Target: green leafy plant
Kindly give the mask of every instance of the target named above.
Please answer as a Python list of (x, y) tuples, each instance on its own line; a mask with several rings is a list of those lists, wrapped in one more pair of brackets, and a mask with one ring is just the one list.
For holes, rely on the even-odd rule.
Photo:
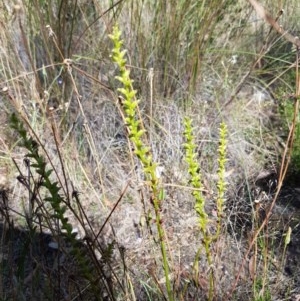
[[(71, 245), (70, 255), (76, 259), (79, 269), (78, 276), (86, 280), (91, 288), (92, 293), (96, 296), (97, 300), (102, 300), (102, 287), (103, 283), (111, 300), (114, 300), (114, 291), (109, 279), (105, 276), (104, 267), (104, 263), (110, 267), (110, 262), (114, 245), (113, 242), (106, 247), (100, 245), (97, 239), (112, 213), (112, 211), (100, 230), (96, 235), (90, 225), (90, 223), (80, 203), (78, 192), (74, 190), (70, 193), (66, 179), (66, 175), (63, 170), (65, 185), (61, 182), (59, 177), (55, 168), (49, 168), (45, 158), (40, 153), (38, 148), (42, 146), (41, 141), (33, 139), (24, 126), (22, 122), (15, 113), (11, 115), (11, 128), (15, 130), (20, 136), (21, 146), (27, 149), (26, 160), (29, 172), (28, 177), (21, 175), (18, 177), (20, 182), (24, 184), (30, 195), (28, 202), (29, 206), (25, 209), (27, 224), (31, 230), (31, 237), (35, 234), (36, 226), (33, 225), (40, 211), (53, 235), (57, 239), (58, 243), (57, 248), (65, 249), (61, 243), (64, 240)], [(94, 246), (102, 255), (102, 264), (97, 260), (93, 250), (82, 246), (84, 245), (76, 237), (77, 234), (66, 215), (67, 209), (72, 213), (85, 230), (92, 233), (91, 242)], [(42, 223), (40, 216), (38, 219), (40, 227)], [(123, 196), (122, 194), (116, 205), (117, 206)], [(36, 173), (38, 180), (33, 179)], [(32, 240), (28, 240), (29, 248)], [(20, 265), (20, 274), (22, 271), (22, 265)], [(55, 182), (55, 176), (59, 179)], [(76, 201), (74, 205), (73, 199)]]

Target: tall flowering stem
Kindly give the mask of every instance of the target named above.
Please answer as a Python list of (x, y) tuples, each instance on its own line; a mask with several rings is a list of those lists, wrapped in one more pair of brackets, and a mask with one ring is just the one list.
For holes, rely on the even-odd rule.
[[(208, 216), (205, 210), (205, 200), (202, 193), (202, 188), (200, 168), (199, 164), (195, 157), (197, 157), (195, 140), (193, 132), (192, 124), (192, 120), (186, 117), (184, 120), (184, 135), (186, 142), (184, 143), (185, 153), (185, 160), (188, 164), (188, 170), (190, 177), (190, 185), (192, 186), (193, 190), (192, 194), (195, 200), (195, 210), (199, 217), (198, 222), (199, 222), (200, 230), (203, 236), (203, 244), (209, 266), (213, 265), (212, 264), (212, 256), (210, 248), (212, 239), (212, 236), (209, 232), (207, 227), (208, 221)], [(213, 292), (214, 284), (213, 273), (210, 268), (209, 275), (209, 300), (213, 300)], [(198, 264), (198, 260), (196, 257), (196, 267)]]
[(217, 201), (217, 217), (218, 221), (216, 235), (216, 240), (219, 236), (221, 231), (221, 223), (223, 216), (224, 204), (225, 200), (226, 184), (225, 176), (227, 159), (226, 158), (227, 136), (227, 127), (226, 125), (223, 121), (220, 125), (220, 135), (219, 139), (218, 158), (218, 177), (217, 188), (218, 192)]
[(196, 159), (196, 145), (195, 145), (191, 119), (186, 117), (184, 121), (184, 126), (185, 128), (184, 135), (186, 142), (184, 146), (186, 152), (185, 155), (185, 159), (188, 164), (188, 171), (190, 175), (190, 184), (194, 189), (192, 194), (195, 199), (195, 209), (199, 217), (199, 225), (202, 232), (205, 233), (206, 231), (208, 219), (207, 215), (205, 211), (205, 200), (202, 193), (201, 188), (202, 190), (201, 176), (199, 163)]
[[(201, 181), (201, 177), (200, 166), (197, 160), (197, 156), (195, 140), (192, 125), (192, 120), (186, 117), (184, 121), (184, 135), (186, 142), (184, 143), (185, 153), (185, 160), (188, 164), (188, 172), (190, 176), (190, 180), (189, 182), (193, 189), (192, 194), (195, 200), (195, 210), (198, 215), (199, 219), (198, 219), (200, 230), (203, 236), (203, 243), (208, 263), (211, 267), (213, 262), (211, 251), (211, 244), (219, 238), (221, 231), (221, 223), (223, 216), (226, 189), (225, 174), (226, 157), (227, 133), (227, 128), (225, 123), (220, 123), (220, 133), (218, 153), (218, 176), (217, 189), (218, 191), (216, 203), (217, 207), (217, 227), (214, 235), (208, 231), (208, 216), (205, 210), (205, 200), (202, 191), (203, 189)], [(208, 299), (213, 300), (214, 281), (212, 269), (209, 273), (209, 294)], [(196, 266), (198, 263), (198, 258), (196, 258)]]
[(145, 133), (140, 120), (137, 117), (137, 113), (139, 102), (136, 97), (136, 90), (133, 89), (133, 81), (130, 77), (130, 71), (126, 66), (126, 58), (125, 60), (126, 50), (122, 50), (123, 42), (121, 38), (121, 33), (118, 26), (114, 26), (113, 33), (109, 36), (114, 44), (112, 51), (112, 60), (118, 65), (120, 74), (120, 75), (115, 78), (122, 83), (122, 87), (117, 90), (122, 94), (123, 98), (122, 104), (125, 115), (125, 121), (130, 139), (134, 146), (134, 152), (140, 161), (143, 167), (144, 173), (149, 184), (152, 193), (151, 200), (154, 210), (160, 245), (162, 255), (163, 265), (166, 282), (166, 288), (169, 301), (173, 301), (174, 299), (170, 281), (165, 238), (165, 232), (162, 225), (161, 210), (161, 194), (158, 177), (156, 173), (157, 165), (153, 160), (149, 147), (145, 145), (142, 138)]

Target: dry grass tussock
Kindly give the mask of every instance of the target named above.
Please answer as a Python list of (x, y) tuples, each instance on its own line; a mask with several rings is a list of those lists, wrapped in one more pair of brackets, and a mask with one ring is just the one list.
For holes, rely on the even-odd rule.
[[(292, 300), (297, 297), (300, 279), (298, 266), (299, 212), (294, 206), (297, 190), (282, 193), (269, 224), (255, 238), (276, 193), (277, 178), (288, 131), (280, 112), (283, 90), (294, 94), (294, 53), (284, 60), (274, 47), (287, 44), (279, 33), (268, 36), (270, 28), (245, 2), (205, 1), (201, 7), (197, 1), (116, 1), (62, 1), (50, 2), (29, 0), (14, 4), (4, 0), (0, 5), (0, 143), (1, 239), (0, 300), (172, 300), (166, 291), (166, 279), (161, 256), (151, 190), (141, 162), (134, 152), (134, 145), (129, 136), (122, 98), (118, 89), (122, 86), (115, 77), (120, 71), (111, 58), (113, 45), (108, 37), (114, 24), (119, 23), (123, 33), (127, 62), (140, 101), (137, 115), (146, 131), (143, 140), (150, 149), (156, 168), (161, 197), (161, 213), (170, 270), (169, 279), (172, 285), (173, 300)], [(196, 150), (195, 159), (200, 165), (202, 187), (208, 221), (208, 233), (214, 233), (217, 226), (218, 165), (221, 121), (227, 125), (226, 199), (220, 236), (210, 247), (213, 265), (209, 266), (204, 250), (203, 236), (200, 230), (185, 154), (184, 120), (188, 115), (193, 121)], [(14, 112), (23, 123), (28, 137), (32, 137), (37, 146), (39, 156), (44, 159), (51, 174), (39, 173), (35, 156), (27, 157), (30, 148), (22, 146), (23, 139), (9, 121)], [(298, 30), (292, 19), (299, 9), (295, 0), (284, 8), (296, 7), (290, 19), (283, 14), (283, 27)], [(44, 182), (47, 177), (51, 183), (57, 183), (61, 198), (57, 208), (54, 199), (55, 185), (46, 187)], [(292, 243), (288, 246), (285, 240), (288, 226), (292, 226)], [(213, 275), (213, 299), (210, 294), (210, 271)], [(72, 226), (73, 236), (68, 231), (68, 224)], [(272, 2), (269, 6), (276, 11), (277, 6)], [(274, 62), (281, 65), (274, 71)], [(66, 220), (58, 216), (61, 211)], [(36, 155), (34, 146), (30, 151)]]

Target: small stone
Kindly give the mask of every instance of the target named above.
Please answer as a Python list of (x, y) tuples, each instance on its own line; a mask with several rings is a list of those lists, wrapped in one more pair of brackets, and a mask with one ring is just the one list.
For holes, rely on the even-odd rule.
[(48, 246), (49, 248), (53, 249), (58, 250), (58, 243), (54, 241), (53, 241), (49, 243)]

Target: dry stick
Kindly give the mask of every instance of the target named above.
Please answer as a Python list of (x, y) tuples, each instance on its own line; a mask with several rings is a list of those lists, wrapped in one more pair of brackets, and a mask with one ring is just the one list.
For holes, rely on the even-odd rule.
[(72, 68), (77, 71), (84, 76), (92, 80), (97, 83), (106, 90), (111, 93), (113, 93), (113, 89), (107, 85), (106, 85), (103, 83), (98, 79), (89, 74), (75, 65), (73, 61), (72, 62)]
[[(72, 66), (73, 61), (69, 59), (64, 59), (64, 64), (65, 64), (73, 86), (73, 88), (75, 92), (76, 98), (80, 111), (81, 114), (84, 120), (84, 122), (83, 126), (85, 131), (87, 135), (88, 141), (90, 147), (94, 158), (96, 162), (97, 167), (96, 169), (98, 174), (99, 180), (101, 185), (103, 185), (103, 179), (101, 173), (102, 167), (99, 161), (99, 156), (98, 156), (96, 147), (94, 139), (91, 131), (89, 125), (88, 125), (86, 116), (84, 112), (83, 107), (81, 103), (81, 98), (76, 85), (74, 78), (72, 74), (73, 64)], [(104, 207), (108, 206), (107, 205), (105, 200), (105, 204), (102, 204), (103, 208)], [(103, 189), (103, 194), (104, 192), (104, 187)]]
[(40, 139), (38, 135), (34, 130), (31, 125), (30, 122), (27, 117), (23, 110), (17, 104), (17, 102), (14, 97), (9, 90), (5, 92), (6, 93), (9, 99), (14, 106), (15, 107), (17, 108), (17, 112), (21, 118), (24, 123), (28, 126), (30, 133), (36, 140), (39, 146), (41, 146), (41, 147), (51, 166), (58, 180), (60, 185), (62, 188), (65, 195), (67, 194), (67, 193), (62, 182), (54, 165), (50, 157), (50, 156), (45, 147)]
[[(131, 182), (127, 182), (119, 198), (103, 224), (101, 228), (96, 235), (89, 219), (87, 216), (85, 211), (82, 206), (78, 196), (78, 192), (73, 190), (73, 197), (75, 198), (77, 206), (80, 212), (81, 220), (81, 222), (78, 218), (78, 217), (74, 211), (74, 213), (77, 218), (83, 227), (84, 230), (86, 231), (86, 229), (83, 221), (85, 220), (88, 225), (90, 230), (92, 234), (91, 241), (91, 246), (89, 243), (88, 246), (89, 248), (96, 245), (97, 243), (97, 246), (100, 250), (103, 255), (104, 251), (103, 247), (99, 241), (98, 240), (99, 237), (102, 231), (108, 222), (114, 212), (120, 203), (124, 196), (130, 183)], [(125, 291), (124, 290), (119, 279), (114, 271), (112, 266), (110, 262), (107, 262), (108, 265), (112, 273), (123, 291)], [(92, 253), (95, 258), (93, 251)], [(86, 236), (87, 236), (87, 232), (86, 232)], [(89, 239), (86, 240), (89, 241)], [(98, 261), (97, 258), (96, 261)]]
[[(268, 39), (272, 31), (272, 28), (274, 27), (271, 26), (269, 31), (267, 35), (264, 43), (258, 55), (250, 67), (249, 71), (245, 74), (237, 86), (237, 87), (234, 92), (231, 96), (229, 100), (225, 103), (224, 108), (225, 108), (233, 101), (236, 96), (241, 90), (245, 83), (245, 82), (249, 77), (253, 71), (260, 62), (261, 60), (265, 55), (268, 51), (268, 46), (267, 48), (268, 43)], [(279, 14), (277, 19), (279, 18), (280, 14)]]
[[(279, 176), (279, 180), (281, 180), (281, 176), (285, 177), (285, 175), (289, 160), (289, 157), (285, 167), (284, 162), (285, 158), (286, 160), (287, 153), (291, 148), (293, 143), (294, 135), (296, 120), (298, 112), (299, 102), (298, 98), (300, 93), (300, 84), (299, 80), (298, 67), (299, 59), (298, 55), (300, 47), (300, 41), (298, 37), (292, 35), (286, 31), (284, 31), (282, 27), (277, 23), (278, 17), (284, 12), (281, 10), (277, 18), (273, 19), (271, 15), (265, 10), (263, 6), (259, 4), (256, 0), (248, 0), (254, 8), (259, 16), (265, 20), (269, 24), (288, 41), (295, 45), (297, 50), (296, 53), (296, 64), (295, 62), (296, 70), (296, 90), (295, 101), (296, 99), (294, 110), (294, 114), (292, 126), (287, 140), (287, 145), (284, 151), (283, 160), (281, 167)], [(277, 192), (275, 196), (277, 198)]]
[(150, 68), (149, 71), (148, 78), (149, 82), (150, 96), (150, 114), (149, 131), (150, 131), (149, 134), (150, 146), (152, 143), (152, 139), (153, 115), (153, 81), (154, 73), (153, 68)]
[(2, 92), (4, 92), (6, 91), (5, 86), (6, 85), (11, 82), (15, 82), (19, 80), (19, 79), (23, 80), (25, 78), (30, 75), (34, 75), (36, 73), (34, 72), (45, 70), (43, 69), (53, 68), (57, 66), (60, 66), (64, 64), (62, 63), (54, 63), (56, 64), (52, 64), (46, 65), (40, 68), (36, 68), (34, 71), (22, 72), (22, 74), (17, 75), (8, 79), (8, 78), (0, 82), (0, 86), (4, 86), (2, 90)]
[(105, 15), (115, 8), (115, 7), (120, 4), (125, 0), (120, 0), (115, 3), (114, 3), (106, 10), (101, 14), (90, 24), (86, 27), (86, 28), (81, 34), (78, 38), (76, 42), (74, 44), (74, 49), (77, 49), (77, 47), (82, 37), (84, 36), (88, 29), (89, 29), (99, 20)]
[[(231, 297), (237, 285), (241, 275), (241, 272), (243, 268), (251, 250), (258, 236), (262, 230), (267, 224), (272, 214), (272, 211), (278, 198), (280, 192), (283, 184), (283, 181), (286, 175), (290, 160), (292, 147), (293, 145), (295, 128), (296, 126), (299, 107), (300, 83), (298, 68), (298, 63), (299, 59), (298, 55), (300, 47), (296, 44), (297, 49), (296, 54), (296, 92), (295, 99), (293, 120), (291, 126), (284, 151), (281, 165), (279, 174), (278, 183), (277, 189), (273, 200), (264, 220), (259, 228), (256, 232), (253, 237), (240, 267), (234, 283), (230, 292), (225, 300), (229, 300)], [(248, 0), (251, 2), (256, 2), (253, 0)], [(296, 39), (297, 43), (300, 41)]]
[[(260, 63), (262, 59), (268, 51), (268, 39), (271, 33), (273, 28), (271, 26), (267, 35), (265, 39), (265, 41), (259, 53), (254, 61), (250, 67), (249, 71), (243, 76), (236, 88), (234, 92), (231, 96), (229, 100), (225, 103), (224, 108), (226, 108), (234, 99), (239, 92), (240, 92), (246, 81), (249, 77), (253, 71), (256, 67)], [(279, 14), (277, 19), (278, 19), (280, 15)]]
[(236, 96), (241, 90), (244, 85), (246, 80), (248, 79), (252, 72), (255, 68), (256, 66), (260, 61), (264, 55), (266, 53), (262, 52), (261, 52), (257, 59), (254, 62), (251, 66), (249, 71), (244, 75), (234, 92), (231, 96), (229, 100), (224, 104), (224, 108), (225, 108), (233, 101)]
[[(88, 142), (93, 154), (93, 156), (96, 162), (97, 167), (97, 171), (99, 179), (101, 185), (103, 185), (103, 181), (102, 176), (100, 170), (102, 169), (99, 160), (96, 149), (95, 143), (89, 126), (87, 122), (86, 121), (87, 119), (84, 112), (80, 99), (81, 98), (78, 91), (74, 78), (72, 74), (73, 65), (73, 61), (71, 59), (65, 58), (64, 57), (58, 45), (57, 38), (50, 25), (46, 26), (49, 32), (49, 37), (51, 37), (56, 48), (60, 55), (63, 60), (63, 64), (66, 68), (70, 77), (76, 97), (77, 102), (80, 109), (80, 111), (84, 119), (84, 124), (83, 126), (86, 132), (88, 138)], [(102, 82), (96, 81), (98, 82), (103, 86), (109, 90), (111, 90), (110, 88), (101, 83)], [(105, 207), (107, 206), (106, 202), (105, 205), (102, 202), (102, 206)], [(104, 188), (102, 186), (104, 196), (105, 196), (104, 192)]]
[(18, 16), (18, 20), (21, 33), (21, 39), (25, 48), (26, 53), (29, 59), (31, 67), (33, 71), (35, 77), (36, 83), (36, 88), (40, 94), (41, 92), (42, 94), (42, 86), (37, 73), (30, 50), (26, 36), (26, 34), (23, 27), (20, 16)]
[[(286, 31), (283, 30), (282, 26), (281, 26), (277, 23), (278, 17), (277, 19), (273, 19), (271, 15), (264, 9), (262, 5), (261, 5), (255, 0), (248, 0), (250, 3), (254, 8), (259, 16), (265, 20), (268, 23), (280, 34), (288, 41), (300, 48), (300, 40), (296, 37), (292, 35)], [(283, 13), (283, 10), (281, 10), (281, 13)]]
[[(274, 19), (256, 0), (248, 0), (255, 10), (256, 10), (257, 14), (269, 24), (271, 25), (270, 32), (269, 30), (268, 35), (270, 34), (272, 29), (274, 29), (280, 34), (288, 41), (295, 45), (296, 47), (300, 47), (300, 41), (298, 37), (292, 35), (283, 29), (277, 22), (279, 18), (283, 13), (283, 10), (280, 10), (276, 18)], [(226, 107), (232, 102), (235, 97), (240, 91), (246, 80), (250, 75), (256, 66), (264, 55), (266, 51), (267, 50), (263, 47), (258, 57), (252, 65), (247, 73), (242, 79), (238, 85), (235, 91), (230, 98), (225, 104), (224, 107)]]
[(267, 87), (273, 86), (271, 85), (276, 82), (278, 79), (282, 78), (283, 75), (292, 69), (296, 67), (297, 62), (294, 62), (285, 69), (272, 80), (268, 83)]
[(54, 118), (52, 118), (51, 123), (52, 130), (55, 143), (56, 149), (59, 159), (63, 175), (63, 178), (65, 183), (66, 195), (65, 193), (68, 203), (69, 205), (70, 203), (70, 199), (69, 188), (67, 180), (67, 176), (66, 174), (65, 167), (61, 153), (60, 149), (61, 145), (60, 137), (58, 131)]
[[(285, 177), (289, 163), (290, 159), (290, 153), (288, 145), (292, 145), (293, 140), (293, 136), (295, 128), (296, 119), (294, 118), (289, 134), (287, 141), (287, 144), (284, 151), (282, 162), (280, 170), (279, 179), (276, 193), (269, 209), (264, 220), (259, 228), (254, 235), (240, 267), (231, 291), (226, 300), (227, 301), (232, 295), (232, 294), (236, 287), (240, 277), (241, 272), (245, 264), (247, 258), (258, 236), (269, 220), (270, 216), (272, 215), (272, 211), (278, 198), (280, 192), (282, 187), (283, 181)], [(299, 104), (299, 100), (297, 99), (295, 104), (294, 115), (298, 116), (297, 115)]]
[(95, 238), (96, 241), (103, 230), (105, 226), (108, 222), (114, 212), (123, 198), (123, 196), (124, 196), (126, 192), (130, 182), (127, 182), (127, 183), (122, 192), (119, 198), (115, 204), (107, 217), (104, 222)]

